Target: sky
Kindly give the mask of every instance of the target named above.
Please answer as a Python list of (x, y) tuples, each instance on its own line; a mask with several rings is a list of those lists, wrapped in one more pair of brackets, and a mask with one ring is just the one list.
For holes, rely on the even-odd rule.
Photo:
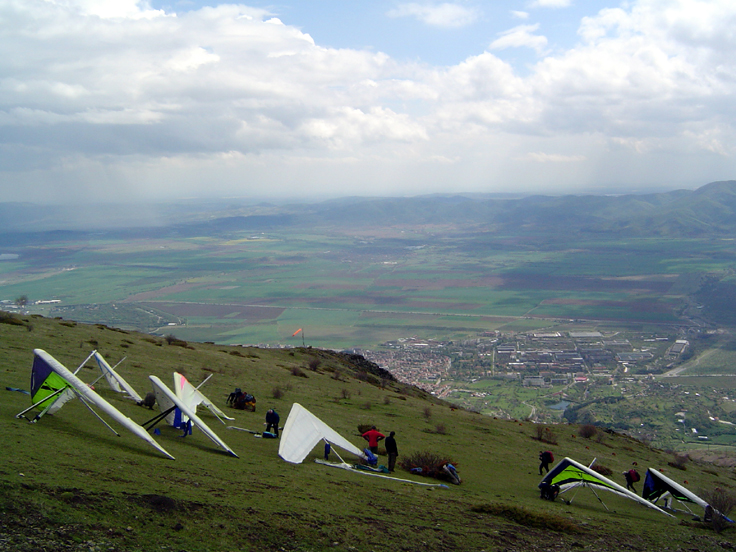
[(736, 179), (736, 3), (731, 0), (460, 0), (454, 1), (342, 0), (223, 3), (213, 0), (0, 0), (0, 202), (76, 203), (158, 201), (189, 198), (296, 199), (317, 200), (340, 196), (411, 196), (436, 193), (638, 193), (696, 188), (712, 181)]

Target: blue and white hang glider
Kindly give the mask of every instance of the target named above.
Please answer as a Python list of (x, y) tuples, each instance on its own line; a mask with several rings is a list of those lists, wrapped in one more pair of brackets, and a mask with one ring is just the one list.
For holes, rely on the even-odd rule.
[(118, 436), (120, 435), (92, 408), (96, 407), (118, 423), (148, 443), (170, 459), (175, 459), (149, 435), (145, 429), (123, 414), (99, 395), (52, 356), (43, 350), (35, 348), (31, 379), (31, 397), (33, 404), (15, 417), (18, 418), (25, 417), (25, 414), (36, 408), (41, 410), (30, 422), (36, 422), (46, 414), (54, 414), (68, 401), (77, 398), (103, 423)]
[(234, 457), (238, 457), (231, 448), (210, 429), (208, 425), (197, 416), (196, 411), (198, 396), (194, 394), (189, 395), (191, 402), (189, 402), (169, 389), (156, 375), (148, 376), (152, 383), (154, 392), (160, 411), (159, 415), (143, 425), (149, 429), (164, 418), (171, 425), (178, 427), (184, 427), (190, 423), (198, 428), (217, 445)]

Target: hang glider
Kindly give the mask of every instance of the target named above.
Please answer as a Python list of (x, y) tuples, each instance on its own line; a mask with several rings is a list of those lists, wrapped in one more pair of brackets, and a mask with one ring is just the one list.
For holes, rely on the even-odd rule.
[(224, 425), (225, 423), (223, 419), (234, 420), (234, 418), (228, 416), (218, 407), (213, 403), (199, 390), (208, 380), (210, 376), (203, 381), (196, 389), (184, 376), (177, 372), (174, 372), (174, 389), (177, 396), (183, 402), (196, 414), (198, 405), (202, 405), (209, 409)]
[(316, 445), (324, 441), (356, 456), (364, 459), (365, 455), (362, 451), (298, 403), (294, 403), (284, 426), (279, 447), (279, 456), (287, 462), (298, 464), (302, 462)]
[(222, 448), (232, 456), (238, 457), (231, 448), (214, 433), (195, 413), (191, 408), (164, 384), (158, 377), (151, 375), (149, 378), (153, 385), (154, 393), (161, 412), (162, 413), (148, 422), (144, 426), (151, 427), (164, 418), (172, 425), (175, 423), (176, 409), (180, 410), (182, 423), (186, 423), (189, 421), (196, 426), (216, 444)]
[(595, 490), (604, 490), (628, 498), (648, 507), (658, 511), (667, 516), (674, 517), (654, 504), (642, 498), (589, 468), (569, 458), (563, 458), (545, 477), (539, 485), (540, 489), (558, 486), (560, 494), (575, 488), (582, 487), (590, 488), (602, 503)]
[(142, 402), (142, 398), (122, 376), (115, 371), (115, 368), (126, 358), (124, 358), (113, 367), (109, 365), (102, 355), (95, 350), (92, 355), (95, 359), (102, 374), (105, 377), (112, 390), (119, 393), (126, 393), (130, 398), (138, 403)]
[(175, 459), (149, 435), (145, 429), (123, 414), (99, 395), (47, 352), (40, 349), (35, 349), (31, 380), (31, 395), (34, 405), (15, 416), (18, 418), (23, 417), (26, 413), (35, 408), (40, 408), (41, 412), (30, 421), (36, 422), (42, 415), (55, 413), (67, 402), (76, 397), (101, 421), (112, 431), (119, 436), (117, 432), (104, 421), (92, 408), (93, 405), (108, 415), (121, 425), (147, 442), (170, 459)]
[(667, 499), (671, 497), (683, 503), (687, 502), (696, 504), (704, 509), (708, 507), (708, 503), (693, 493), (656, 470), (649, 468), (646, 473), (642, 495), (644, 499), (649, 501), (655, 503), (661, 498)]

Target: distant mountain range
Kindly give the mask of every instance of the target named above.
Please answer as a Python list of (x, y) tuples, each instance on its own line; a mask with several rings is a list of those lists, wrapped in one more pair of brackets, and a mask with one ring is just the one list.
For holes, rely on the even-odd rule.
[(147, 204), (143, 210), (138, 206), (52, 207), (21, 203), (0, 203), (1, 233), (29, 233), (59, 230), (86, 231), (99, 230), (145, 234), (153, 228), (159, 235), (163, 228), (179, 235), (215, 234), (239, 231), (263, 231), (292, 227), (347, 226), (352, 227), (438, 225), (515, 235), (564, 232), (629, 236), (700, 237), (711, 235), (729, 235), (736, 231), (736, 180), (709, 183), (695, 190), (679, 190), (663, 193), (611, 196), (581, 195), (549, 196), (538, 195), (516, 198), (477, 194), (429, 195), (406, 198), (377, 198), (351, 197), (317, 203), (277, 205), (266, 204), (250, 205), (234, 201), (174, 203), (165, 205)]

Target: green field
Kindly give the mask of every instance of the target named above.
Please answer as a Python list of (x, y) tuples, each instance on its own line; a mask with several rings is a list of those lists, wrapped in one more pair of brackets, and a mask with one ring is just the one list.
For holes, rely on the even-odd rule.
[[(312, 345), (327, 347), (374, 347), (387, 339), (412, 335), (454, 340), (497, 328), (515, 330), (545, 328), (570, 321), (633, 324), (689, 324), (706, 310), (693, 311), (691, 297), (705, 273), (725, 273), (736, 268), (731, 241), (703, 239), (604, 239), (566, 242), (562, 236), (548, 241), (505, 237), (481, 232), (407, 230), (401, 234), (397, 229), (363, 230), (353, 235), (344, 230), (245, 232), (177, 238), (130, 237), (124, 240), (111, 234), (14, 246), (18, 258), (0, 261), (0, 299), (59, 300), (55, 305), (28, 305), (28, 311), (90, 322), (112, 322), (121, 327), (161, 333), (174, 333), (188, 339), (226, 343), (290, 344), (291, 333), (301, 327)], [(203, 303), (212, 307), (207, 313), (202, 310)]]

